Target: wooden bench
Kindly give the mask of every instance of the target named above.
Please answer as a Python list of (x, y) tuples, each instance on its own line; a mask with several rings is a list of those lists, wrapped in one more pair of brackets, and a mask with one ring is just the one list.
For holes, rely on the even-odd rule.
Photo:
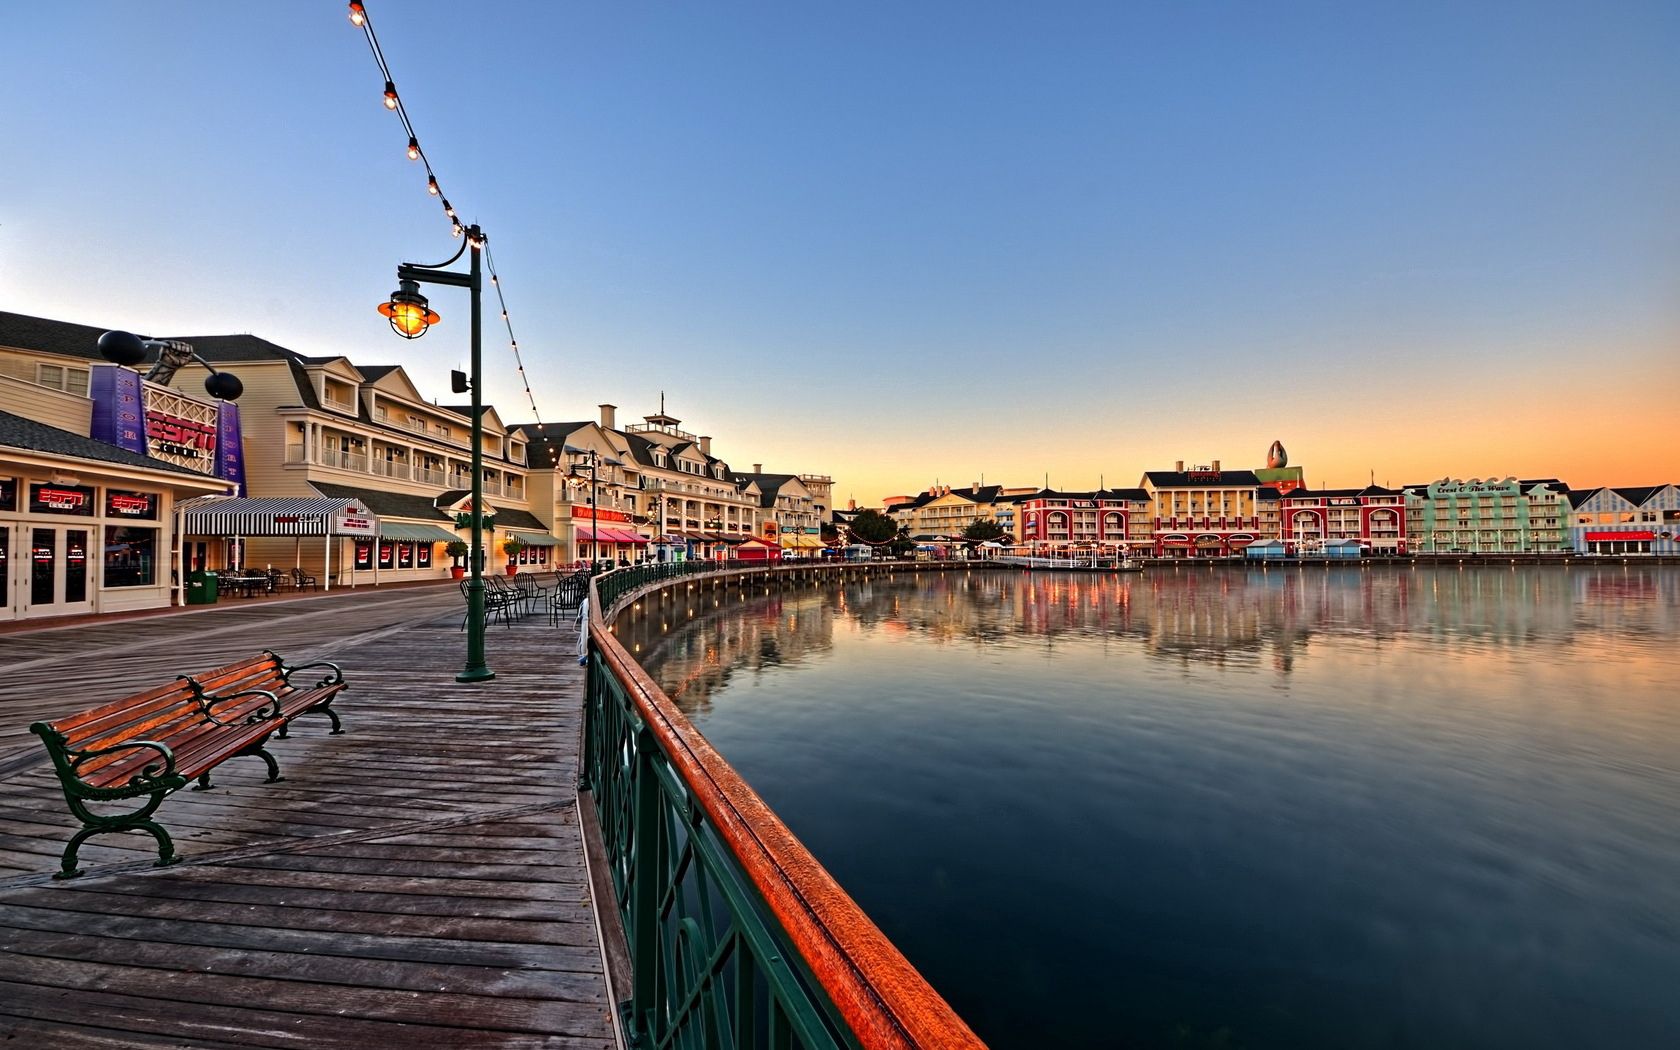
[[(31, 727), (47, 749), (71, 812), (84, 825), (67, 844), (56, 879), (82, 874), (76, 863), (80, 846), (95, 834), (136, 830), (148, 831), (158, 843), (158, 867), (177, 861), (170, 834), (151, 818), (166, 797), (196, 779), (195, 791), (210, 787), (210, 772), (232, 757), (261, 757), (271, 783), (281, 780), (279, 765), (265, 747), (273, 736), (285, 737), (289, 722), (306, 713), (326, 713), (336, 734), (343, 730), (329, 703), (345, 686), (341, 671), (330, 663), (288, 666), (275, 653), (265, 651), (261, 656), (196, 676), (179, 676), (176, 681), (52, 722), (35, 722)], [(145, 799), (136, 810), (114, 814), (96, 813), (89, 805), (130, 800)], [(291, 676), (313, 669), (330, 669), (317, 683), (293, 685)]]

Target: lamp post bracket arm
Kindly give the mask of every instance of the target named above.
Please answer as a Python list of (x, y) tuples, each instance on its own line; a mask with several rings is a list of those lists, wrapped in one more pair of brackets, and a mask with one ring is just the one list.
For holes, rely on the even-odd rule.
[(412, 264), (400, 264), (398, 268), (398, 281), (405, 280), (472, 288), (474, 278), (469, 274), (417, 266)]

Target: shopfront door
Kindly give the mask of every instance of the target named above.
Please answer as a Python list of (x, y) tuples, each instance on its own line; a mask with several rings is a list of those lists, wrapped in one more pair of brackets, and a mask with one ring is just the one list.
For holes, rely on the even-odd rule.
[(14, 577), (15, 573), (13, 552), (16, 546), (14, 535), (18, 527), (8, 522), (0, 522), (0, 602), (4, 602), (0, 609), (0, 621), (15, 619), (19, 616), (22, 603), (18, 593), (20, 585)]
[(55, 527), (30, 523), (18, 527), (17, 531), (27, 537), (27, 558), (23, 558), (24, 549), (13, 540), (8, 542), (8, 561), (16, 563), (12, 570), (13, 586), (12, 617), (58, 616), (92, 612), (94, 584), (90, 546), (94, 531), (91, 527)]

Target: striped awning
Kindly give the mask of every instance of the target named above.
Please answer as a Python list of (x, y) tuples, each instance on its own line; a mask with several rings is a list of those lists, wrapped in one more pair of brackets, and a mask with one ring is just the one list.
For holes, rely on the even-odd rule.
[[(331, 534), (361, 535), (373, 533), (359, 526), (379, 527), (379, 519), (359, 500), (320, 497), (310, 498), (275, 497), (255, 498), (201, 497), (176, 504), (181, 534), (185, 536), (242, 537), (282, 536), (325, 536)], [(357, 528), (343, 529), (342, 524), (347, 515), (359, 523)]]
[(581, 541), (595, 541), (608, 543), (647, 544), (647, 538), (632, 530), (602, 526), (596, 529), (581, 525), (576, 527), (576, 538)]
[(387, 520), (380, 523), (379, 533), (381, 537), (388, 540), (426, 542), (449, 542), (461, 538), (435, 524), (421, 523), (395, 522)]
[(560, 545), (560, 540), (546, 533), (540, 533), (514, 530), (510, 530), (510, 534), (523, 542), (528, 546), (554, 547)]
[(824, 545), (818, 537), (806, 534), (783, 534), (781, 538), (781, 544), (784, 548), (795, 549), (821, 549)]

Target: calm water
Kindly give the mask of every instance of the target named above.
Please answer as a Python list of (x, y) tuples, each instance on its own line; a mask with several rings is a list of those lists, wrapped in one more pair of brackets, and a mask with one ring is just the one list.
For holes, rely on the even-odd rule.
[(1680, 1036), (1680, 569), (1157, 570), (1120, 580), (977, 572), (773, 594), (676, 603), (620, 628), (659, 681), (927, 977), (993, 1047), (1677, 1047)]

